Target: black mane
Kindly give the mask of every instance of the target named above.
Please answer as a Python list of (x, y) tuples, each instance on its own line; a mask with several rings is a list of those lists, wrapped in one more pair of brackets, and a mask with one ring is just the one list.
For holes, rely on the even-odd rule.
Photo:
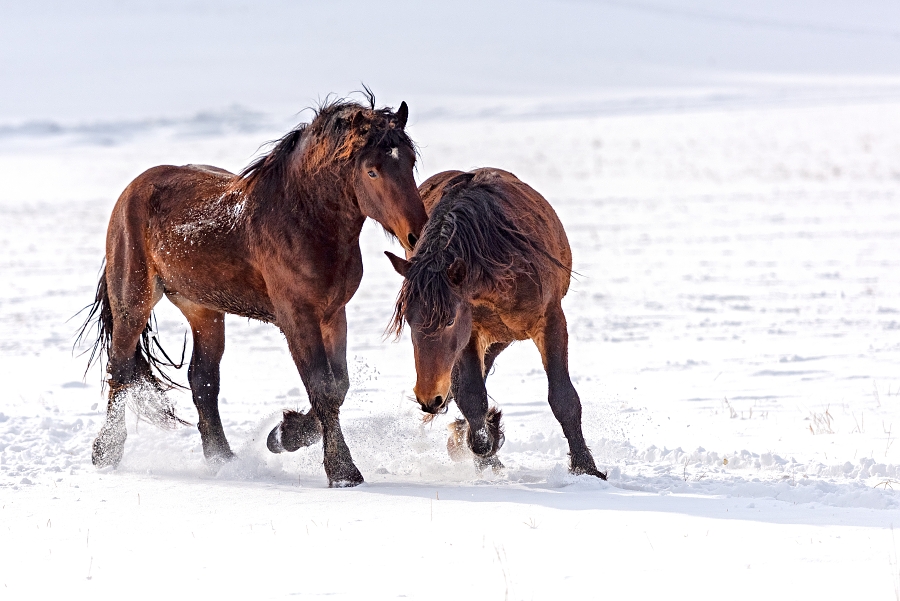
[[(490, 290), (507, 290), (517, 275), (524, 271), (540, 285), (540, 274), (553, 265), (565, 268), (536, 241), (531, 239), (516, 226), (496, 199), (504, 191), (489, 182), (476, 180), (471, 172), (457, 176), (448, 182), (424, 229), (398, 297), (389, 331), (397, 335), (401, 333), (410, 301), (417, 299), (423, 303), (427, 319), (423, 325), (424, 329), (433, 329), (448, 322), (463, 291)], [(465, 277), (457, 287), (451, 283), (447, 270), (458, 258), (465, 266)]]

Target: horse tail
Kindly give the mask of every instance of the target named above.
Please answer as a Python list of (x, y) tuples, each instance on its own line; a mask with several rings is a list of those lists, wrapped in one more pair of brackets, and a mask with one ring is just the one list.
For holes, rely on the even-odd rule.
[[(135, 375), (149, 387), (148, 394), (130, 395), (128, 401), (133, 410), (146, 420), (162, 428), (172, 428), (178, 424), (191, 425), (175, 414), (174, 407), (164, 394), (168, 390), (186, 387), (176, 382), (164, 371), (165, 367), (181, 368), (184, 363), (186, 340), (183, 347), (181, 360), (175, 363), (160, 345), (154, 326), (155, 320), (153, 313), (141, 332), (135, 351)], [(75, 347), (90, 338), (92, 329), (97, 331), (91, 349), (85, 375), (95, 363), (100, 362), (101, 366), (108, 360), (111, 350), (114, 321), (109, 297), (106, 266), (104, 262), (97, 287), (93, 304), (86, 307), (88, 314), (76, 337)], [(110, 382), (111, 387), (120, 387), (129, 383)]]
[(108, 357), (111, 348), (113, 325), (113, 317), (109, 299), (106, 275), (106, 265), (104, 260), (93, 303), (81, 310), (89, 310), (87, 317), (78, 331), (74, 346), (78, 347), (90, 337), (91, 330), (96, 329), (96, 336), (91, 346), (89, 359), (85, 372), (85, 377), (92, 366), (98, 361), (103, 365)]

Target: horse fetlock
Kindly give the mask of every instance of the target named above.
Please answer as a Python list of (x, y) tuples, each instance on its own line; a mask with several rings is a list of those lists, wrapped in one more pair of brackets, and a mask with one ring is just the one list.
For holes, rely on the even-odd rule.
[(334, 424), (330, 427), (323, 427), (323, 443), (324, 457), (323, 463), (329, 482), (329, 486), (335, 488), (352, 487), (364, 482), (364, 478), (355, 465), (348, 447), (338, 424)]
[(329, 482), (329, 487), (336, 488), (343, 488), (356, 486), (364, 482), (364, 478), (353, 462), (348, 449), (347, 456), (330, 456), (327, 453), (324, 460), (324, 466)]
[(477, 429), (469, 428), (469, 432), (467, 440), (470, 448), (475, 455), (487, 457), (495, 455), (505, 442), (505, 437), (502, 424), (502, 411), (495, 407), (491, 407), (488, 411), (481, 426)]
[(482, 456), (490, 454), (493, 449), (493, 440), (487, 427), (484, 425), (477, 429), (470, 428), (467, 440), (469, 448), (475, 455)]
[[(453, 461), (461, 461), (472, 458), (476, 468), (480, 473), (489, 468), (496, 474), (501, 474), (505, 467), (496, 454), (499, 446), (492, 443), (489, 448), (487, 454), (481, 455), (473, 454), (467, 443), (469, 427), (467, 422), (462, 419), (457, 419), (447, 427), (450, 433), (447, 443), (448, 453)], [(489, 429), (483, 429), (490, 434)], [(495, 438), (494, 443), (499, 439)]]

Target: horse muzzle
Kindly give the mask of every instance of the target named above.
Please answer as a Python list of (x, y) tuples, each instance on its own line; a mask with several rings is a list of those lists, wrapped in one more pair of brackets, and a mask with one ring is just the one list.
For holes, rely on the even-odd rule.
[(449, 401), (449, 395), (437, 395), (429, 400), (423, 401), (417, 394), (416, 399), (420, 406), (420, 409), (425, 413), (435, 415), (446, 413), (448, 411)]

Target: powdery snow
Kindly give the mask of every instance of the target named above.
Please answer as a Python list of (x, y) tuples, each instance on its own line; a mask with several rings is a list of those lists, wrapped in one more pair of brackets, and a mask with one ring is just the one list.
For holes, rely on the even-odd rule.
[[(513, 171), (548, 197), (568, 229), (578, 274), (564, 303), (571, 335), (570, 369), (585, 406), (585, 434), (609, 483), (565, 473), (566, 444), (546, 402), (546, 380), (532, 344), (518, 343), (500, 357), (487, 388), (506, 416), (505, 474), (478, 473), (470, 462), (451, 463), (444, 446), (454, 410), (425, 426), (409, 392), (415, 379), (408, 335), (395, 343), (382, 337), (400, 281), (380, 252), (393, 246), (372, 223), (363, 232), (365, 278), (348, 309), (352, 386), (342, 413), (346, 437), (367, 484), (352, 490), (328, 490), (318, 447), (276, 456), (265, 450), (265, 437), (283, 407), (309, 407), (281, 334), (274, 327), (229, 316), (220, 408), (237, 460), (215, 471), (205, 465), (196, 429), (159, 430), (129, 414), (125, 457), (119, 469), (97, 471), (90, 465), (90, 442), (102, 424), (101, 372), (95, 368), (82, 380), (86, 357), (71, 357), (75, 312), (93, 299), (109, 210), (128, 180), (155, 163), (208, 163), (237, 171), (262, 141), (279, 135), (272, 119), (256, 129), (187, 137), (166, 122), (104, 146), (71, 135), (0, 139), (0, 275), (0, 375), (4, 381), (0, 413), (0, 576), (5, 598), (222, 595), (259, 598), (329, 595), (345, 598), (654, 598), (688, 594), (693, 598), (888, 598), (900, 585), (892, 524), (900, 520), (900, 289), (897, 244), (900, 234), (900, 102), (709, 108), (689, 112), (595, 116), (413, 119), (410, 132), (421, 147), (420, 180), (441, 169), (497, 166)], [(172, 354), (182, 342), (186, 323), (165, 300), (157, 308), (161, 340)], [(171, 394), (181, 417), (197, 419), (187, 393)], [(223, 201), (221, 216), (239, 218), (238, 199)]]

